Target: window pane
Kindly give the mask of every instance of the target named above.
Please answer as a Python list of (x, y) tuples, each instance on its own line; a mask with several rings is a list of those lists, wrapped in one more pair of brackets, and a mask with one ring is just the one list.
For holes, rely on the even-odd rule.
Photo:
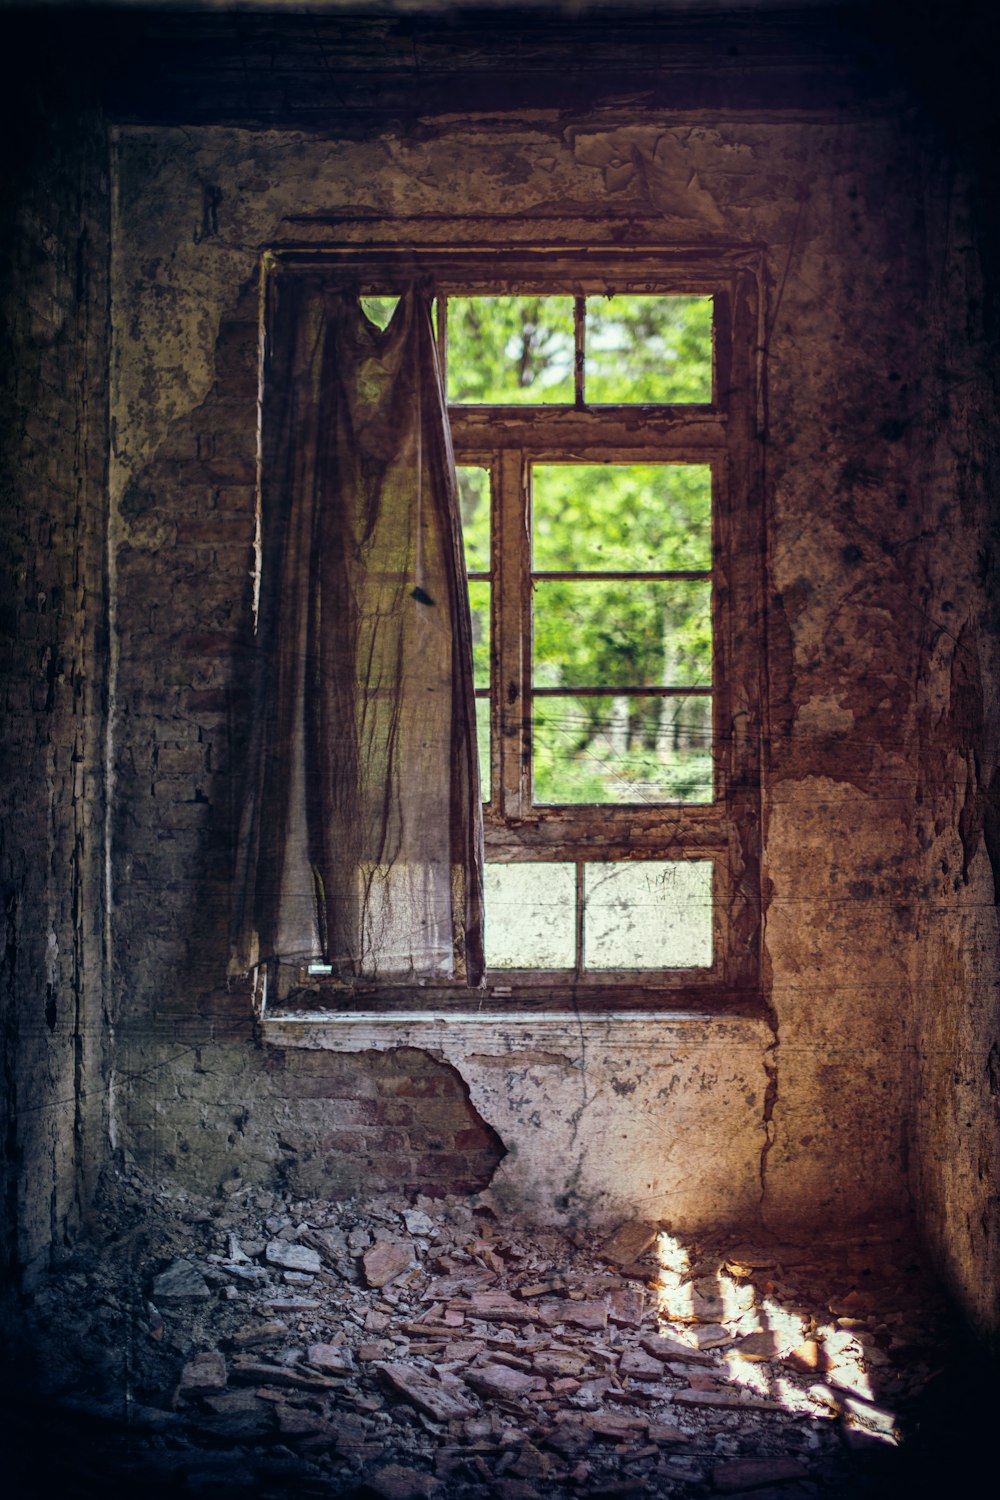
[(448, 396), (449, 402), (507, 404), (573, 403), (575, 348), (573, 298), (565, 296), (545, 297), (509, 296), (481, 297), (448, 297), (447, 328)]
[(536, 580), (533, 593), (533, 685), (548, 687), (712, 686), (711, 583), (683, 581), (664, 582), (638, 579), (607, 581)]
[(702, 296), (661, 296), (625, 294), (611, 297), (591, 296), (586, 299), (585, 394), (587, 403), (709, 403), (712, 399), (712, 326), (713, 298)]
[(490, 681), (490, 583), (482, 581), (470, 581), (468, 587), (471, 615), (474, 683), (475, 688), (489, 688)]
[(541, 571), (594, 570), (632, 571), (709, 570), (712, 562), (711, 469), (706, 465), (667, 464), (623, 465), (566, 465), (534, 465), (532, 471), (532, 545), (534, 569)]
[(711, 745), (712, 723), (711, 700), (708, 696), (657, 698), (624, 695), (584, 697), (564, 696), (535, 699), (533, 722), (533, 800), (536, 805), (702, 803), (712, 802), (714, 793)]
[(488, 803), (492, 798), (491, 775), (491, 737), (490, 704), (489, 698), (475, 698), (477, 742), (481, 795), (482, 803)]
[(532, 863), (506, 865), (486, 864), (484, 876), (486, 918), (485, 941), (487, 966), (491, 968), (571, 968), (575, 966), (575, 909), (576, 873), (574, 864)]
[(584, 962), (587, 969), (680, 968), (712, 966), (712, 861), (689, 861), (585, 864), (584, 869)]
[(488, 469), (471, 466), (458, 466), (457, 471), (466, 570), (469, 574), (490, 571), (490, 473)]
[(361, 296), (360, 301), (362, 309), (366, 317), (377, 327), (384, 330), (388, 325), (400, 300), (400, 296)]

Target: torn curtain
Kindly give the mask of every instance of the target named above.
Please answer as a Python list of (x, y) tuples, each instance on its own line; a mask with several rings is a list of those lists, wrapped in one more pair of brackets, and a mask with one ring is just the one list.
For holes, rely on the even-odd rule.
[(479, 984), (483, 976), (481, 808), (476, 750), (471, 640), (455, 468), (428, 296), (416, 288), (403, 295), (386, 330), (365, 317), (359, 299), (319, 273), (297, 271), (271, 277), (262, 408), (261, 521), (256, 702), (236, 877), (232, 972), (245, 972), (264, 960), (329, 963), (337, 977)]

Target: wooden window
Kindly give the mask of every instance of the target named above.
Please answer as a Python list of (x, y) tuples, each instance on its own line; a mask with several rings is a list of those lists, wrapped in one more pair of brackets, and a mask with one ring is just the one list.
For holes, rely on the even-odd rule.
[[(759, 698), (762, 578), (755, 275), (736, 252), (687, 256), (671, 251), (519, 253), (425, 251), (417, 263), (435, 282), (437, 328), (461, 493), (471, 612), (486, 845), (486, 938), (491, 1000), (507, 1009), (753, 1009), (759, 1002)], [(388, 316), (394, 286), (412, 255), (391, 251), (352, 268), (375, 317)], [(434, 1003), (468, 1007), (470, 995), (441, 990)], [(380, 1006), (407, 1003), (384, 994)]]

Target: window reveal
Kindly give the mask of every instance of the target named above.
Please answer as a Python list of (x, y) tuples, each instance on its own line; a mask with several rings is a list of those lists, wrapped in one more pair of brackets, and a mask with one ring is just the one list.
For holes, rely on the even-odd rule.
[[(599, 1006), (739, 1005), (757, 984), (757, 702), (760, 515), (753, 471), (752, 276), (732, 272), (662, 273), (655, 283), (648, 268), (630, 290), (623, 270), (597, 290), (583, 277), (505, 279), (502, 291), (474, 276), (438, 279), (436, 323), (457, 466), (472, 629), (478, 748), (486, 830), (486, 954), (493, 993), (519, 1007), (593, 1002)], [(363, 306), (374, 321), (389, 317), (394, 301), (374, 278)]]

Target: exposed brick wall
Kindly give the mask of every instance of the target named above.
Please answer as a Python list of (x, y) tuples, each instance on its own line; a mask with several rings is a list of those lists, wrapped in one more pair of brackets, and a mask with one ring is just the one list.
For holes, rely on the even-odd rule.
[(116, 569), (121, 627), (115, 744), (116, 952), (123, 1019), (158, 1026), (196, 1011), (211, 1025), (250, 1033), (248, 987), (225, 985), (234, 826), (239, 815), (239, 750), (247, 738), (251, 641), (249, 631), (256, 472), (257, 290), (255, 281), (240, 294), (232, 316), (220, 325), (212, 383), (204, 402), (173, 427), (153, 460), (128, 484), (119, 507)]
[(132, 1078), (128, 1102), (128, 1148), (148, 1171), (204, 1190), (237, 1177), (267, 1187), (286, 1187), (298, 1196), (340, 1198), (385, 1191), (434, 1196), (473, 1192), (485, 1186), (505, 1153), (503, 1143), (472, 1106), (467, 1085), (456, 1069), (417, 1047), (340, 1052), (258, 1047), (223, 1023), (174, 1019), (129, 1030), (123, 1049)]
[(0, 838), (0, 1046), (4, 1225), (0, 1260), (29, 1274), (44, 1262), (79, 1217), (102, 1150), (105, 1047), (103, 1016), (103, 738), (107, 638), (105, 612), (109, 185), (107, 131), (96, 112), (58, 116), (29, 99), (16, 136), (0, 216), (5, 257), (0, 292), (0, 636), (5, 721), (0, 793), (4, 809)]
[(273, 1085), (278, 1097), (292, 1101), (323, 1100), (323, 1120), (316, 1144), (299, 1153), (288, 1139), (284, 1142), (286, 1168), (299, 1187), (343, 1193), (394, 1191), (438, 1197), (450, 1193), (471, 1193), (486, 1186), (505, 1151), (495, 1131), (483, 1122), (468, 1100), (468, 1088), (456, 1070), (417, 1048), (400, 1048), (385, 1052), (346, 1053), (295, 1051), (272, 1053)]

